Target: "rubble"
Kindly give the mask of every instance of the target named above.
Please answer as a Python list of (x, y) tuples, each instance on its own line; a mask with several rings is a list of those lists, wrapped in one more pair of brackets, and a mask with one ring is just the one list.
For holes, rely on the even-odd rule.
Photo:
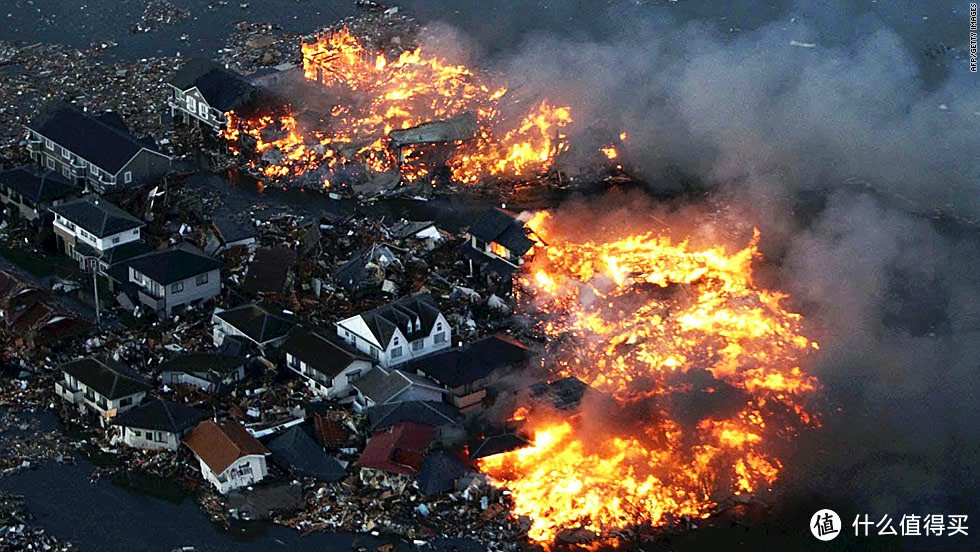
[(15, 495), (8, 493), (0, 493), (0, 550), (42, 550), (52, 552), (68, 552), (77, 549), (71, 543), (49, 535), (41, 528), (33, 525), (22, 496)]
[(130, 29), (132, 33), (149, 32), (159, 29), (160, 26), (174, 24), (192, 17), (190, 11), (185, 9), (179, 8), (167, 0), (147, 0), (142, 16)]

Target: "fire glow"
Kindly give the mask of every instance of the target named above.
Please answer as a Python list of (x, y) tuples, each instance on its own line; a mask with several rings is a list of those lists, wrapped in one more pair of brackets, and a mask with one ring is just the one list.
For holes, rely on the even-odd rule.
[[(326, 128), (300, 128), (294, 115), (267, 116), (244, 120), (232, 113), (223, 135), (234, 147), (243, 132), (256, 140), (256, 152), (279, 152), (257, 169), (267, 177), (279, 179), (315, 171), (323, 176), (323, 185), (329, 185), (331, 171), (356, 164), (377, 174), (397, 170), (410, 182), (428, 176), (433, 168), (430, 162), (401, 162), (389, 143), (388, 134), (393, 130), (410, 128), (425, 122), (448, 119), (467, 112), (476, 115), (477, 133), (472, 139), (453, 144), (453, 150), (444, 161), (456, 182), (472, 183), (488, 176), (523, 177), (547, 171), (557, 154), (566, 147), (562, 128), (572, 121), (569, 109), (540, 100), (520, 121), (505, 121), (498, 107), (508, 88), (486, 84), (466, 66), (452, 64), (424, 53), (421, 48), (402, 52), (395, 60), (369, 51), (345, 28), (302, 45), (305, 78), (354, 95), (358, 101), (336, 105), (324, 119)], [(425, 146), (402, 150), (402, 160), (424, 157)]]
[(557, 377), (575, 376), (597, 390), (613, 408), (584, 405), (576, 415), (525, 405), (513, 416), (534, 439), (530, 447), (481, 459), (479, 468), (512, 493), (513, 515), (530, 517), (529, 538), (548, 546), (562, 529), (584, 529), (602, 539), (614, 539), (625, 530), (670, 524), (686, 516), (692, 519), (706, 518), (726, 499), (771, 488), (783, 467), (776, 450), (816, 420), (805, 408), (805, 399), (818, 389), (818, 382), (801, 368), (806, 356), (818, 346), (802, 334), (802, 317), (783, 308), (784, 294), (760, 289), (752, 281), (751, 262), (757, 255), (758, 232), (746, 248), (731, 254), (722, 247), (699, 248), (652, 233), (627, 236), (607, 242), (571, 241), (556, 232), (549, 213), (539, 213), (527, 224), (543, 242), (521, 276), (522, 303), (529, 312), (541, 312), (539, 325), (555, 349), (552, 371)]

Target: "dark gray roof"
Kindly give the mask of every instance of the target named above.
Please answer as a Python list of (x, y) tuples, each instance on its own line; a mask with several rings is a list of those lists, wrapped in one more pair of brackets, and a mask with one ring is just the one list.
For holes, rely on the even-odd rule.
[(132, 135), (117, 116), (105, 116), (97, 117), (84, 112), (72, 105), (61, 101), (55, 101), (42, 108), (34, 120), (26, 126), (109, 173), (115, 175), (137, 154), (143, 149), (159, 154), (153, 145), (139, 140)]
[(32, 164), (15, 168), (0, 172), (0, 184), (21, 195), (28, 204), (35, 205), (63, 199), (79, 192), (79, 188), (71, 183), (56, 172), (43, 169), (37, 165)]
[(223, 243), (231, 243), (257, 237), (257, 233), (253, 226), (249, 223), (242, 222), (230, 217), (216, 217), (212, 223)]
[(296, 320), (275, 307), (263, 305), (258, 303), (251, 303), (223, 311), (214, 315), (237, 329), (257, 343), (262, 344), (286, 336), (297, 324)]
[(406, 401), (387, 405), (379, 405), (369, 408), (366, 413), (368, 417), (370, 430), (374, 432), (384, 429), (403, 421), (409, 421), (435, 427), (459, 423), (461, 419), (461, 414), (457, 408), (445, 402), (427, 401)]
[(152, 252), (129, 260), (125, 264), (160, 284), (167, 285), (218, 269), (224, 265), (219, 261), (203, 253), (180, 247), (172, 247), (165, 250)]
[(352, 348), (336, 336), (328, 331), (319, 329), (295, 328), (282, 346), (283, 351), (297, 357), (311, 367), (329, 378), (335, 377), (356, 360), (362, 360), (372, 362), (370, 358)]
[(146, 383), (140, 375), (121, 363), (106, 359), (95, 357), (87, 357), (63, 364), (60, 369), (108, 399), (113, 400), (149, 390), (150, 386)]
[[(429, 293), (418, 293), (361, 314), (363, 320), (379, 343), (385, 346), (389, 343), (397, 327), (407, 339), (411, 341), (430, 333), (440, 313), (435, 301)], [(420, 330), (415, 330), (414, 323), (416, 319), (420, 320)]]
[(403, 369), (419, 370), (434, 380), (449, 387), (458, 387), (487, 377), (497, 369), (521, 363), (529, 358), (530, 353), (524, 345), (505, 335), (493, 335), (481, 339), (466, 346), (434, 354), (408, 364)]
[(195, 425), (207, 416), (206, 412), (178, 403), (159, 399), (143, 404), (120, 415), (113, 420), (113, 424), (132, 428), (153, 430), (181, 434)]
[(550, 403), (555, 408), (562, 410), (572, 410), (577, 408), (581, 402), (589, 386), (577, 378), (573, 377), (567, 377), (547, 383), (538, 383), (530, 387), (532, 397), (539, 400), (545, 400)]
[(88, 195), (78, 199), (67, 201), (51, 208), (52, 211), (60, 215), (99, 238), (105, 237), (144, 226), (142, 221), (98, 196), (94, 195)]
[(162, 372), (180, 372), (198, 374), (214, 374), (218, 376), (222, 376), (237, 369), (245, 364), (246, 360), (241, 357), (217, 353), (196, 351), (178, 355), (160, 364), (158, 369)]
[(378, 243), (367, 247), (356, 253), (350, 260), (334, 271), (333, 277), (340, 285), (348, 289), (355, 289), (364, 285), (380, 285), (382, 282), (373, 280), (374, 271), (368, 269), (367, 264), (373, 263), (385, 269), (391, 266), (400, 270), (402, 265), (396, 254), (386, 245)]
[(491, 208), (482, 215), (469, 229), (469, 234), (485, 242), (495, 242), (505, 247), (512, 252), (518, 255), (523, 255), (536, 243), (528, 237), (523, 223), (517, 220), (513, 214), (498, 208)]
[(377, 405), (384, 405), (407, 389), (413, 386), (441, 389), (438, 384), (425, 377), (399, 370), (388, 371), (377, 366), (360, 379), (351, 384), (354, 388)]
[(285, 247), (259, 248), (249, 266), (242, 287), (243, 291), (250, 293), (280, 293), (284, 291), (290, 271), (297, 261), (297, 253), (293, 250)]
[(478, 439), (475, 444), (471, 447), (470, 458), (475, 460), (480, 458), (494, 455), (525, 447), (530, 444), (526, 439), (512, 432), (503, 432)]
[[(101, 257), (101, 260), (105, 262), (109, 265), (115, 265), (127, 260), (152, 252), (153, 250), (149, 245), (142, 241), (131, 241), (106, 250)], [(128, 268), (120, 265), (124, 272), (122, 281), (128, 281)]]
[(177, 72), (171, 81), (172, 85), (184, 91), (189, 90), (196, 87), (207, 102), (209, 106), (225, 112), (235, 109), (248, 100), (259, 90), (241, 76), (209, 60), (201, 58), (194, 58), (187, 61)]
[(432, 221), (413, 221), (403, 220), (391, 227), (390, 232), (393, 239), (406, 239), (423, 230), (434, 225)]
[(272, 454), (273, 459), (282, 465), (301, 475), (314, 478), (321, 481), (330, 482), (336, 481), (344, 477), (345, 470), (338, 460), (326, 454), (323, 448), (300, 426), (294, 426), (268, 443), (268, 448)]
[(440, 449), (431, 453), (423, 459), (422, 463), (416, 475), (416, 479), (420, 492), (424, 495), (431, 495), (454, 490), (456, 480), (466, 474), (470, 470), (452, 453), (444, 449)]

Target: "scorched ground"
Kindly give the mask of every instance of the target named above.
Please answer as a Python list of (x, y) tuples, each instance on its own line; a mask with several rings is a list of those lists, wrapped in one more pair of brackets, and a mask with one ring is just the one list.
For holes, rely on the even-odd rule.
[(803, 334), (801, 316), (784, 308), (785, 295), (759, 288), (753, 281), (751, 263), (757, 255), (758, 232), (743, 249), (730, 253), (723, 247), (697, 247), (653, 233), (631, 235), (600, 241), (563, 236), (548, 213), (538, 213), (528, 223), (541, 242), (521, 278), (523, 309), (537, 321), (550, 346), (544, 365), (555, 377), (576, 376), (594, 389), (574, 415), (533, 403), (515, 413), (533, 442), (530, 447), (482, 459), (481, 469), (512, 492), (514, 515), (531, 518), (529, 538), (543, 544), (551, 544), (563, 529), (583, 529), (609, 541), (625, 531), (709, 516), (725, 500), (771, 488), (782, 468), (780, 453), (800, 429), (817, 423), (804, 405), (819, 383), (801, 367), (817, 345)]

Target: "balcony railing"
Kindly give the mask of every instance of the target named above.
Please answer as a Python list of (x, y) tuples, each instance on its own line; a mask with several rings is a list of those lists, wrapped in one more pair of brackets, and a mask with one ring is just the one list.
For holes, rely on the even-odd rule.
[(83, 392), (79, 390), (71, 388), (69, 384), (63, 380), (55, 382), (55, 388), (56, 394), (63, 398), (63, 399), (72, 403), (78, 403), (81, 399), (83, 395)]
[(139, 290), (138, 295), (140, 302), (155, 310), (162, 310), (165, 306), (165, 298), (158, 298), (153, 296), (144, 290)]

